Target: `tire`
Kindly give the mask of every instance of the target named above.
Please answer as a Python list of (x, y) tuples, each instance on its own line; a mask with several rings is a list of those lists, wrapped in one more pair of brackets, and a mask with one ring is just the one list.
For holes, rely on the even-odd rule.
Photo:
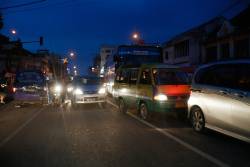
[(123, 113), (127, 113), (127, 108), (125, 103), (123, 99), (119, 99), (119, 112)]
[(205, 120), (202, 110), (199, 108), (193, 108), (191, 111), (190, 121), (191, 121), (192, 126), (194, 130), (194, 131), (199, 132), (203, 132), (205, 128)]
[(147, 105), (145, 103), (141, 103), (140, 105), (139, 112), (140, 117), (144, 120), (149, 120), (151, 118), (151, 114), (149, 113)]

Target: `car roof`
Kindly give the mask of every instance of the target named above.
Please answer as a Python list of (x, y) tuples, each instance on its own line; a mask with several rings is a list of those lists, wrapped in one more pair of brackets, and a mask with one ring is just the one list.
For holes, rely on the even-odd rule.
[(200, 68), (201, 69), (205, 68), (216, 65), (231, 64), (241, 64), (243, 63), (250, 64), (250, 59), (239, 59), (237, 60), (231, 60), (219, 61), (215, 62), (202, 65), (201, 66), (197, 68), (197, 72)]
[(120, 67), (119, 68), (119, 69), (130, 68), (179, 68), (178, 66), (165, 64), (161, 63), (144, 63), (146, 64), (134, 65), (124, 65)]

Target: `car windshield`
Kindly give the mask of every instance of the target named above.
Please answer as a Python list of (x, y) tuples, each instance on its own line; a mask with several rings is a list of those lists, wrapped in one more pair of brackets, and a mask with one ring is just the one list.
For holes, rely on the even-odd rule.
[(18, 74), (17, 75), (17, 79), (16, 77), (17, 83), (30, 84), (28, 83), (42, 84), (44, 81), (44, 77), (38, 72), (22, 72)]
[(97, 85), (101, 84), (101, 80), (99, 78), (91, 77), (80, 77), (82, 78), (77, 78), (76, 81), (77, 84), (86, 85)]
[(159, 68), (157, 69), (153, 69), (153, 73), (154, 79), (156, 85), (167, 85), (184, 84), (188, 84), (188, 75), (184, 72), (178, 70), (172, 69), (163, 68)]

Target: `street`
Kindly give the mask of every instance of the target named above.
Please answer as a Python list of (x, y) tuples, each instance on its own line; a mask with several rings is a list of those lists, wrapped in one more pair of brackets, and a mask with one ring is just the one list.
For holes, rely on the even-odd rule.
[(18, 108), (14, 107), (11, 103), (0, 107), (0, 163), (2, 167), (8, 167), (15, 166), (24, 167), (33, 166), (37, 167), (50, 166), (72, 167), (83, 166), (141, 166), (145, 167), (150, 166), (238, 166), (250, 166), (249, 156), (250, 148), (249, 144), (215, 132), (208, 131), (204, 134), (199, 134), (193, 131), (187, 122), (180, 121), (175, 116), (171, 115), (166, 117), (156, 116), (152, 121), (148, 122), (142, 121), (132, 114), (123, 114), (118, 112), (116, 104), (110, 100), (106, 109), (97, 104), (86, 105), (74, 108), (68, 104), (62, 107), (42, 106), (31, 105)]

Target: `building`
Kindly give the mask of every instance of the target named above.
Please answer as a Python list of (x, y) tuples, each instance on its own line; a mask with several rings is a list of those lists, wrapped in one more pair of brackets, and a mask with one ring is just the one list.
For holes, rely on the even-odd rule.
[(105, 68), (106, 68), (105, 65), (108, 58), (109, 57), (115, 54), (116, 50), (116, 47), (111, 45), (102, 45), (100, 49), (100, 59), (101, 57), (100, 64), (100, 75), (101, 77), (104, 76)]
[(199, 65), (211, 62), (230, 59), (250, 58), (250, 38), (249, 34), (250, 30), (249, 22), (250, 14), (250, 9), (249, 7), (231, 19), (227, 19), (223, 17), (218, 17), (211, 20), (199, 26), (180, 34), (168, 41), (163, 44), (163, 52), (164, 62), (168, 64), (178, 65), (182, 67), (192, 69)]
[(197, 27), (191, 29), (176, 36), (163, 44), (163, 57), (164, 63), (182, 66), (183, 67), (191, 67), (196, 66), (200, 64), (202, 64), (203, 60), (202, 53), (202, 47), (203, 43), (206, 39), (207, 38), (219, 30), (220, 28), (226, 20), (224, 17), (217, 17)]

